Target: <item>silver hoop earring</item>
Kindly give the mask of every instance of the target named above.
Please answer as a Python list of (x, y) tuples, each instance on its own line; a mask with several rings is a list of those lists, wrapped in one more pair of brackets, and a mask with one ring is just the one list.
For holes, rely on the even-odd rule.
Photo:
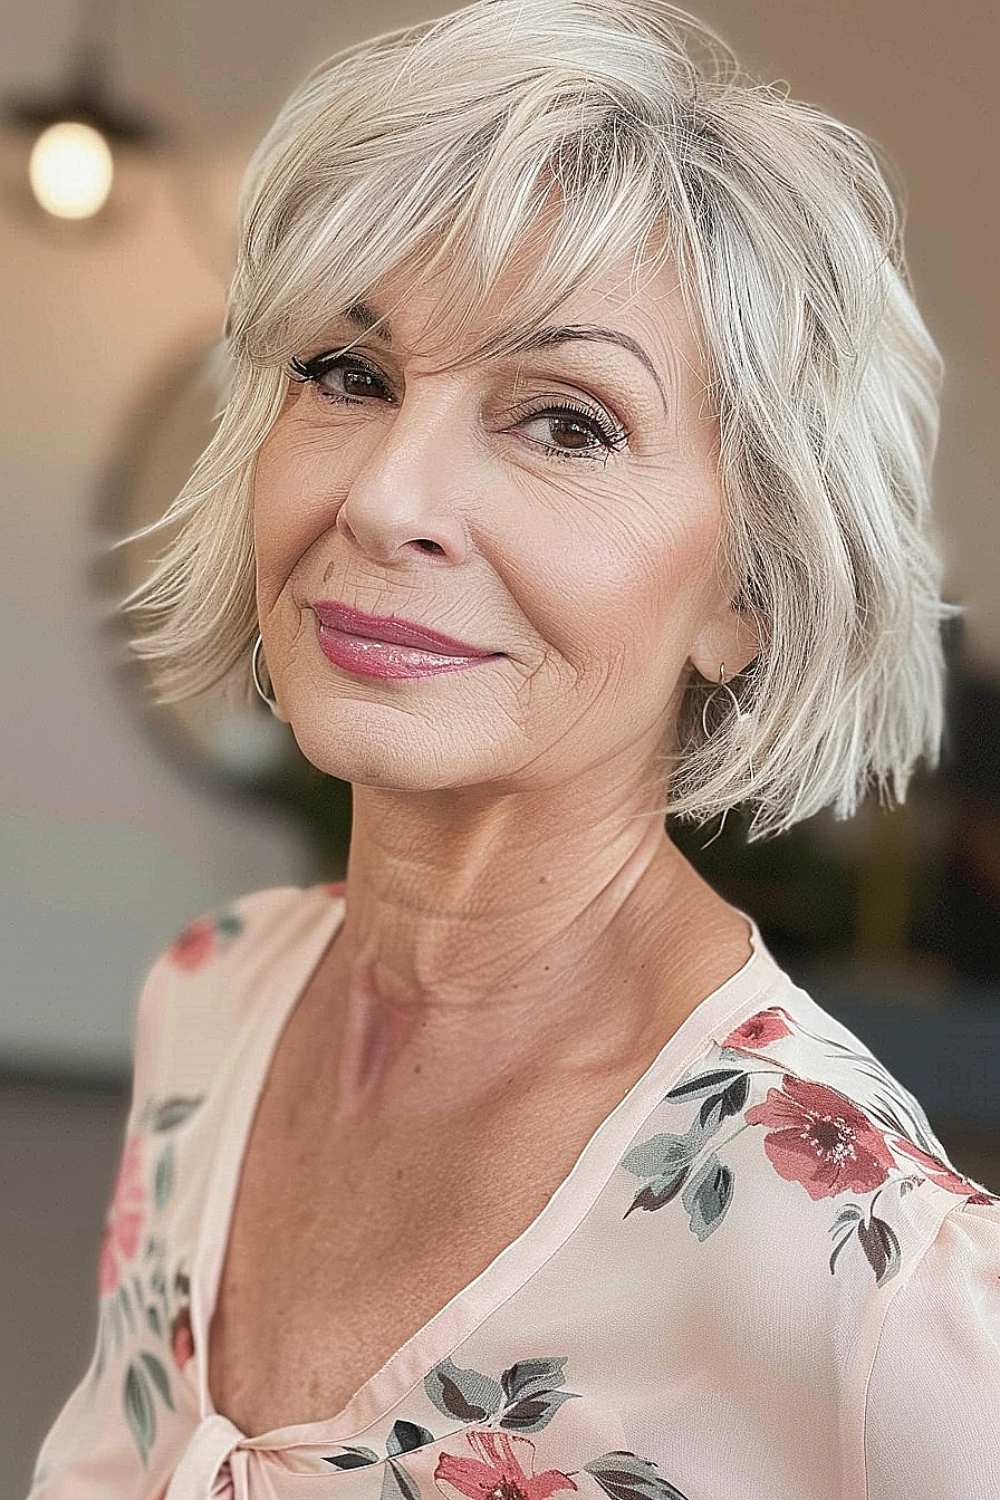
[(273, 711), (277, 705), (274, 697), (268, 695), (262, 684), (260, 674), (260, 658), (263, 644), (261, 635), (258, 631), (252, 653), (251, 662), (252, 677), (256, 691), (264, 703)]
[(743, 709), (734, 691), (726, 681), (724, 663), (721, 663), (719, 671), (719, 685), (728, 695), (733, 705), (739, 724), (749, 721), (752, 716), (749, 711)]
[[(727, 693), (731, 701), (736, 717), (736, 732), (741, 733), (751, 724), (753, 716), (749, 710), (743, 709), (736, 694), (726, 681), (724, 662), (719, 669), (719, 682), (703, 704), (702, 725), (706, 738), (710, 737), (711, 732), (707, 724), (708, 709), (717, 692), (721, 689)], [(748, 759), (751, 783), (754, 778), (754, 770), (751, 758), (748, 754)]]
[[(741, 707), (738, 697), (725, 680), (725, 667), (723, 662), (719, 669), (719, 681), (708, 696), (703, 706), (702, 725), (707, 740), (711, 735), (707, 721), (708, 707), (721, 687), (730, 697), (736, 716), (735, 733), (741, 737), (747, 728), (752, 724), (753, 716), (752, 712)], [(722, 835), (730, 808), (727, 806), (723, 812), (717, 832), (701, 847), (706, 848)], [(748, 750), (747, 757), (751, 787), (753, 785), (755, 774), (751, 755)]]

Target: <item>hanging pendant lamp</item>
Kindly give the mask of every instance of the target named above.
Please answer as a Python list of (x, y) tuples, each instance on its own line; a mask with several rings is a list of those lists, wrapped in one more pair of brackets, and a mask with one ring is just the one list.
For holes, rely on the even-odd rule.
[(82, 221), (95, 219), (104, 212), (113, 192), (117, 158), (122, 151), (146, 150), (163, 139), (163, 129), (149, 117), (116, 102), (108, 86), (107, 45), (96, 33), (101, 18), (94, 3), (83, 9), (81, 40), (64, 84), (49, 96), (24, 97), (8, 101), (1, 111), (5, 129), (27, 148), (21, 168), (21, 185), (31, 189), (21, 197), (53, 219)]

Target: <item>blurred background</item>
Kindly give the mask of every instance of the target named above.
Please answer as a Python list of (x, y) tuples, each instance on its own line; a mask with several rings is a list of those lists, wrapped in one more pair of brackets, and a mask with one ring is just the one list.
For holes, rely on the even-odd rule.
[[(141, 675), (126, 667), (111, 604), (142, 572), (143, 551), (111, 552), (112, 541), (161, 512), (205, 444), (215, 412), (205, 361), (221, 326), (239, 178), (252, 147), (289, 90), (316, 62), (356, 39), (440, 12), (427, 0), (370, 0), (362, 9), (315, 0), (130, 0), (6, 0), (0, 30), (0, 297), (4, 348), (0, 426), (2, 703), (3, 979), (0, 995), (0, 1270), (8, 1328), (0, 1346), (0, 1500), (23, 1495), (39, 1440), (88, 1361), (95, 1327), (96, 1250), (123, 1126), (135, 997), (152, 958), (191, 917), (256, 887), (338, 877), (345, 863), (350, 789), (314, 776), (268, 713), (209, 704), (152, 713), (143, 706)], [(956, 1167), (1000, 1192), (1000, 754), (1000, 428), (995, 417), (1000, 314), (996, 282), (999, 19), (991, 0), (928, 1), (704, 0), (691, 8), (723, 34), (750, 68), (866, 131), (880, 143), (906, 199), (908, 253), (918, 300), (948, 365), (935, 492), (951, 597), (967, 611), (947, 642), (952, 665), (946, 764), (919, 778), (904, 809), (868, 808), (846, 825), (821, 816), (779, 841), (746, 848), (737, 818), (710, 844), (711, 830), (676, 829), (676, 838), (720, 889), (755, 915), (778, 957), (920, 1097)]]

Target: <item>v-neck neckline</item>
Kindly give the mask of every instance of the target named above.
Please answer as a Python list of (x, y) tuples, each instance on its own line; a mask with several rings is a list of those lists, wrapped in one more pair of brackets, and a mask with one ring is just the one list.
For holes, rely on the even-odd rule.
[[(749, 927), (751, 954), (744, 964), (691, 1011), (615, 1107), (592, 1132), (570, 1170), (533, 1220), (373, 1373), (336, 1414), (318, 1421), (286, 1425), (257, 1435), (240, 1434), (243, 1445), (269, 1447), (344, 1443), (360, 1436), (388, 1414), (433, 1367), (447, 1357), (554, 1255), (586, 1218), (643, 1120), (715, 1033), (752, 1007), (783, 973), (769, 953), (752, 918), (741, 912)], [(200, 1420), (229, 1419), (215, 1409), (209, 1389), (208, 1335), (215, 1309), (253, 1122), (281, 1036), (305, 990), (340, 929), (346, 909), (346, 899), (319, 886), (314, 892), (322, 904), (316, 929), (300, 945), (286, 983), (275, 986), (273, 997), (255, 1013), (215, 1082), (216, 1095), (224, 1100), (218, 1122), (220, 1144), (211, 1171), (191, 1266), (191, 1321)]]

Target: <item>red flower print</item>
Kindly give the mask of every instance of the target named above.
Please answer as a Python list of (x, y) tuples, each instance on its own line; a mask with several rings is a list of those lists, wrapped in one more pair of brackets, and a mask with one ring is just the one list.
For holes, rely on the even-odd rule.
[(200, 968), (206, 961), (240, 934), (244, 926), (243, 918), (231, 911), (227, 911), (218, 916), (207, 915), (198, 918), (184, 929), (167, 950), (173, 962), (182, 969), (191, 971)]
[(121, 1263), (130, 1261), (137, 1253), (145, 1214), (146, 1196), (142, 1178), (140, 1135), (133, 1134), (126, 1140), (105, 1223), (98, 1261), (98, 1288), (101, 1296), (114, 1292), (121, 1283)]
[(183, 1368), (194, 1352), (193, 1336), (189, 1308), (186, 1304), (177, 1313), (171, 1323), (170, 1332), (170, 1342), (174, 1359), (179, 1368)]
[(555, 1492), (578, 1489), (575, 1482), (561, 1471), (553, 1469), (533, 1474), (535, 1447), (530, 1440), (500, 1431), (475, 1431), (466, 1434), (466, 1439), (476, 1456), (472, 1458), (442, 1453), (434, 1472), (434, 1480), (441, 1493), (453, 1500), (455, 1490), (470, 1500), (545, 1500)]
[(757, 1013), (743, 1022), (724, 1039), (722, 1046), (738, 1049), (765, 1047), (791, 1033), (783, 1018), (789, 1014), (781, 1007), (771, 1007)]
[(882, 1137), (859, 1108), (835, 1090), (785, 1074), (781, 1090), (769, 1089), (766, 1101), (745, 1111), (745, 1121), (769, 1127), (764, 1140), (764, 1150), (778, 1174), (787, 1180), (801, 1183), (814, 1201), (848, 1191), (869, 1192), (884, 1182), (895, 1162)]
[(975, 1203), (987, 1203), (1000, 1201), (996, 1196), (984, 1192), (978, 1187), (956, 1173), (938, 1158), (928, 1154), (914, 1144), (902, 1138), (889, 1136), (887, 1140), (893, 1149), (910, 1157), (920, 1165), (935, 1184), (951, 1192), (968, 1197)]
[(171, 959), (179, 968), (190, 971), (199, 968), (211, 955), (215, 942), (216, 929), (214, 920), (210, 917), (202, 917), (197, 919), (180, 933), (168, 950)]

